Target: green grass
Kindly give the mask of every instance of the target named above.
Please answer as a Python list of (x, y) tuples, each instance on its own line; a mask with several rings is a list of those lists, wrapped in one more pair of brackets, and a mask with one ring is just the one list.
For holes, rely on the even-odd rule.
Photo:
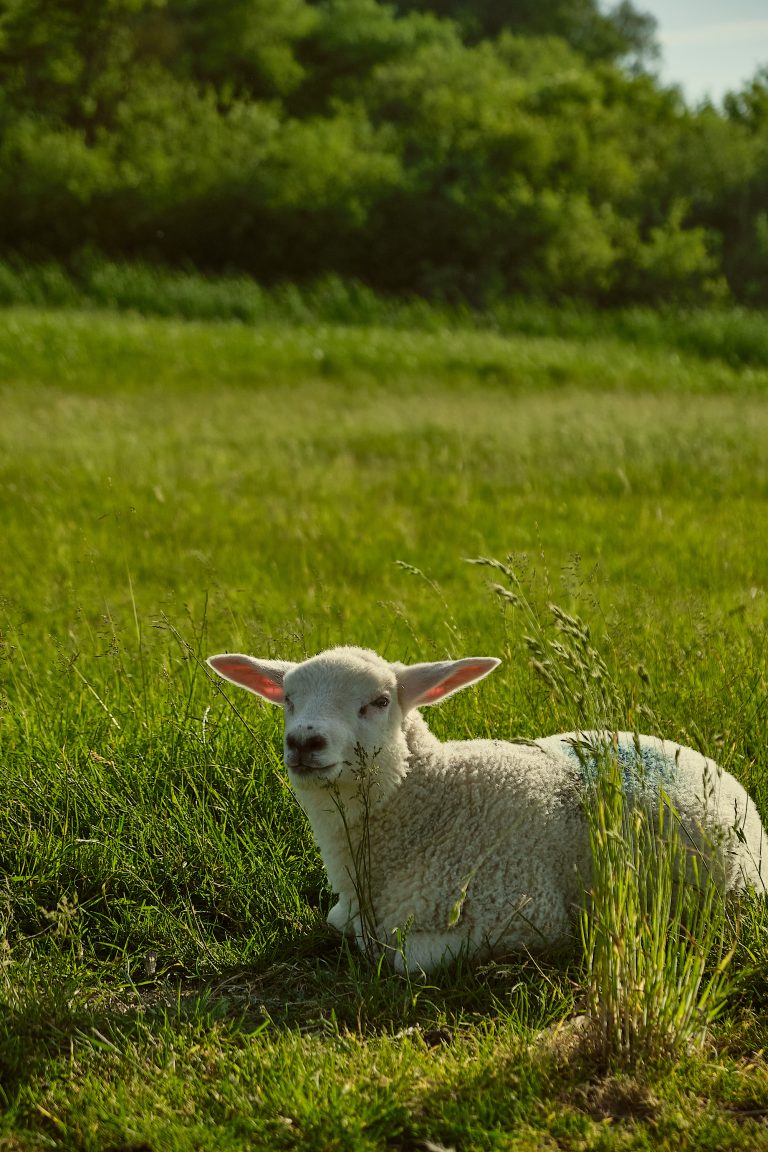
[(134, 311), (143, 315), (206, 321), (219, 320), (255, 325), (336, 325), (445, 334), (447, 330), (461, 329), (465, 340), (469, 331), (536, 337), (563, 337), (581, 344), (620, 340), (644, 351), (661, 348), (738, 367), (764, 368), (768, 361), (768, 322), (763, 312), (737, 307), (656, 310), (640, 307), (598, 311), (565, 300), (558, 308), (520, 299), (501, 299), (481, 310), (419, 297), (395, 297), (378, 294), (363, 284), (332, 275), (300, 286), (290, 283), (265, 288), (243, 274), (205, 276), (191, 268), (179, 270), (151, 264), (114, 262), (89, 251), (74, 258), (69, 268), (53, 263), (0, 262), (0, 306)]
[(493, 677), (429, 714), (440, 736), (534, 736), (569, 728), (579, 719), (576, 699), (553, 693), (531, 667), (520, 613), (489, 590), (487, 573), (464, 558), (511, 554), (534, 612), (553, 600), (586, 619), (617, 687), (621, 720), (706, 749), (745, 782), (768, 817), (768, 368), (681, 348), (672, 319), (665, 340), (588, 327), (561, 338), (546, 318), (526, 332), (412, 323), (267, 316), (253, 322), (167, 319), (95, 309), (36, 310), (27, 303), (0, 316), (0, 744), (4, 759), (0, 793), (0, 1148), (423, 1148), (425, 1141), (463, 1149), (766, 1148), (768, 924), (760, 907), (746, 909), (733, 967), (738, 984), (704, 1051), (667, 1068), (605, 1074), (579, 1041), (584, 977), (578, 954), (537, 966), (527, 961), (450, 972), (426, 985), (372, 969), (324, 929), (329, 900), (319, 859), (281, 772), (278, 712), (212, 685), (201, 658), (225, 648), (296, 658), (337, 642), (369, 644), (395, 660), (496, 653), (505, 663)]

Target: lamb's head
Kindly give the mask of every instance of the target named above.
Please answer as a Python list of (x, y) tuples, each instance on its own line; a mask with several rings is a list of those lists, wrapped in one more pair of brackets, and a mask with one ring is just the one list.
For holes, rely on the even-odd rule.
[(500, 661), (490, 657), (414, 665), (390, 664), (369, 649), (338, 646), (300, 663), (265, 660), (239, 654), (210, 656), (207, 663), (224, 678), (284, 708), (284, 758), (292, 784), (301, 792), (321, 784), (357, 780), (363, 767), (376, 763), (385, 778), (394, 779), (405, 771), (407, 752), (403, 730), (404, 717), (413, 708), (439, 701), (488, 674)]

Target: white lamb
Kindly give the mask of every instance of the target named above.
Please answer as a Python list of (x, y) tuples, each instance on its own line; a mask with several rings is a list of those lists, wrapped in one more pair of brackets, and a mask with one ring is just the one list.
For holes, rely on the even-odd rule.
[[(329, 925), (355, 937), (360, 947), (386, 953), (398, 969), (429, 971), (460, 954), (482, 957), (554, 945), (568, 940), (592, 868), (585, 810), (589, 758), (582, 749), (601, 733), (562, 734), (523, 745), (494, 740), (438, 741), (417, 709), (437, 702), (484, 677), (500, 663), (492, 657), (410, 665), (388, 663), (370, 650), (339, 646), (298, 664), (236, 654), (211, 656), (207, 662), (220, 676), (285, 708), (284, 755), (291, 786), (308, 817), (337, 902), (328, 915)], [(761, 869), (768, 845), (756, 807), (738, 781), (700, 753), (670, 742), (622, 733), (613, 742), (628, 787), (663, 789), (678, 816), (685, 836), (709, 856), (726, 890), (751, 885), (764, 891)]]

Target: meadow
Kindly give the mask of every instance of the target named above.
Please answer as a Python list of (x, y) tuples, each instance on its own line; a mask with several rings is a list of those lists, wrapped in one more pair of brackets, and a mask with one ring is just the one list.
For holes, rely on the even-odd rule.
[(408, 1149), (768, 1149), (768, 921), (758, 903), (746, 910), (735, 945), (730, 996), (704, 1047), (663, 1066), (604, 1067), (578, 1041), (585, 994), (580, 950), (556, 961), (515, 958), (420, 981), (373, 968), (324, 927), (330, 901), (319, 858), (282, 772), (279, 712), (213, 683), (203, 657), (227, 649), (297, 659), (335, 643), (363, 644), (402, 661), (497, 654), (504, 664), (491, 678), (429, 713), (440, 736), (534, 737), (579, 723), (577, 692), (554, 692), (529, 661), (528, 620), (489, 586), (493, 573), (466, 560), (508, 557), (545, 636), (552, 602), (584, 619), (617, 688), (616, 725), (656, 730), (711, 754), (743, 781), (768, 818), (768, 357), (768, 320), (738, 312), (665, 318), (639, 312), (608, 320), (521, 308), (488, 321), (442, 311), (277, 295), (237, 318), (226, 294), (188, 288), (186, 315), (164, 316), (135, 286), (117, 301), (44, 285), (37, 301), (0, 275), (11, 301), (0, 316), (0, 740), (0, 1149)]

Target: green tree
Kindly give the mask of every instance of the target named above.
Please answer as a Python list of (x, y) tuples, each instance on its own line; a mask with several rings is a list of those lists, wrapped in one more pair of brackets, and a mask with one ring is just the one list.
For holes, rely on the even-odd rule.
[[(177, 77), (216, 87), (224, 99), (238, 93), (256, 97), (282, 96), (300, 83), (305, 73), (296, 58), (296, 46), (313, 26), (317, 15), (305, 0), (81, 0), (0, 0), (0, 80), (7, 108), (40, 114), (92, 134), (98, 126), (112, 127), (117, 107), (134, 88), (146, 82), (147, 67), (155, 65)], [(158, 73), (150, 68), (149, 75), (153, 80)]]
[(658, 47), (655, 36), (656, 22), (652, 15), (638, 11), (629, 0), (623, 0), (607, 13), (601, 11), (598, 0), (551, 0), (545, 3), (540, 0), (398, 0), (399, 11), (428, 10), (457, 21), (471, 39), (493, 38), (505, 29), (530, 36), (559, 36), (590, 60), (617, 60), (628, 58), (635, 64), (655, 61), (658, 56)]
[(459, 28), (450, 21), (440, 20), (430, 13), (416, 13), (398, 17), (394, 6), (373, 0), (320, 0), (316, 8), (316, 21), (300, 46), (299, 58), (305, 69), (306, 79), (298, 98), (291, 101), (292, 108), (312, 115), (333, 99), (355, 100), (359, 97), (360, 87), (376, 68), (396, 60), (405, 59), (427, 44), (448, 46), (460, 44)]
[(68, 0), (0, 0), (0, 85), (4, 93), (6, 110), (44, 115), (47, 119), (92, 133), (96, 125), (110, 122), (115, 107), (124, 92), (136, 49), (134, 30), (136, 23), (154, 9), (154, 0), (83, 0), (82, 4)]
[(478, 18), (474, 39), (449, 16), (461, 15), (460, 0), (402, 0), (399, 7), (371, 0), (12, 0), (0, 0), (0, 243), (5, 251), (68, 259), (86, 245), (117, 255), (193, 262), (204, 268), (237, 267), (267, 279), (343, 273), (385, 288), (467, 298), (480, 305), (505, 292), (606, 301), (702, 300), (721, 290), (723, 270), (738, 297), (755, 302), (768, 299), (768, 79), (764, 72), (726, 101), (726, 109), (688, 109), (678, 91), (665, 89), (640, 67), (653, 50), (652, 23), (627, 2), (604, 15), (593, 0), (480, 0), (464, 8)]
[(258, 97), (285, 96), (299, 86), (306, 74), (297, 57), (297, 48), (316, 24), (317, 16), (313, 8), (303, 0), (166, 0), (151, 23), (145, 26), (143, 43), (148, 51), (155, 51), (158, 43), (166, 43), (165, 64), (173, 70), (183, 69), (189, 77), (223, 90)]

